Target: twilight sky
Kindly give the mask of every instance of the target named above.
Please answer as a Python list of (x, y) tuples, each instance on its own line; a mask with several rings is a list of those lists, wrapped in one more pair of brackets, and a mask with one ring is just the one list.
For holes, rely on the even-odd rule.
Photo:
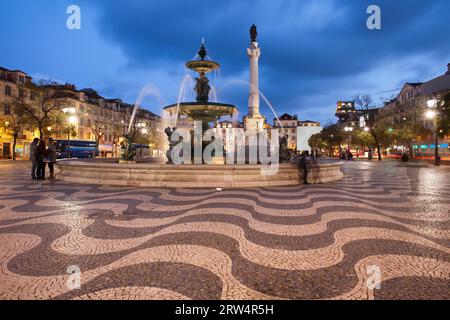
[[(129, 0), (16, 0), (2, 2), (0, 14), (0, 33), (3, 45), (0, 51), (0, 66), (12, 69), (21, 69), (36, 78), (50, 78), (57, 81), (74, 83), (79, 89), (91, 87), (107, 98), (119, 98), (133, 104), (142, 88), (147, 85), (151, 95), (144, 100), (144, 107), (158, 114), (163, 106), (176, 102), (181, 82), (186, 73), (184, 63), (194, 57), (204, 37), (211, 57), (223, 65), (217, 84), (220, 102), (235, 103), (242, 115), (246, 114), (248, 88), (241, 80), (248, 80), (248, 60), (245, 50), (249, 43), (249, 26), (257, 23), (262, 54), (260, 61), (260, 89), (271, 102), (279, 115), (285, 112), (297, 114), (301, 120), (317, 120), (325, 123), (333, 119), (336, 101), (350, 99), (358, 92), (370, 92), (376, 104), (380, 104), (380, 97), (389, 98), (405, 82), (425, 81), (444, 73), (450, 60), (450, 20), (447, 15), (450, 10), (449, 0), (369, 0), (284, 0), (257, 1), (253, 0), (217, 1), (185, 0), (181, 1)], [(382, 30), (369, 31), (366, 26), (366, 8), (372, 4), (380, 5), (382, 12)], [(66, 25), (66, 8), (73, 3), (81, 8), (81, 30), (67, 30)], [(272, 123), (273, 115), (262, 100), (262, 111)], [(211, 81), (216, 82), (215, 76), (211, 75)]]

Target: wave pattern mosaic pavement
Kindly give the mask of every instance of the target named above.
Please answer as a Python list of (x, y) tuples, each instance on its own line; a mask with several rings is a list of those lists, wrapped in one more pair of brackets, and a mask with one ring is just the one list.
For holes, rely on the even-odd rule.
[[(405, 167), (393, 162), (354, 162), (344, 164), (345, 179), (332, 184), (273, 188), (233, 189), (228, 190), (133, 188), (71, 184), (55, 181), (36, 182), (29, 179), (27, 164), (0, 164), (0, 299), (450, 299), (450, 171), (448, 167), (434, 168)], [(66, 285), (71, 276), (67, 271), (69, 266), (77, 266), (81, 271), (81, 288), (72, 290)], [(370, 266), (377, 266), (381, 272), (381, 289), (372, 289), (367, 284), (371, 277)]]

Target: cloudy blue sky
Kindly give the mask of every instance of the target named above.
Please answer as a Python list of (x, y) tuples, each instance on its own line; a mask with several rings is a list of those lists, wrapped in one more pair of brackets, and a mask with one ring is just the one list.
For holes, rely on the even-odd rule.
[[(300, 118), (327, 122), (333, 119), (336, 100), (351, 99), (358, 91), (371, 93), (376, 104), (380, 97), (389, 97), (405, 82), (425, 81), (446, 71), (446, 66), (450, 61), (450, 20), (447, 15), (450, 10), (450, 1), (446, 0), (369, 0), (281, 0), (259, 1), (143, 0), (17, 0), (2, 2), (0, 14), (0, 32), (2, 43), (0, 54), (0, 66), (13, 69), (21, 69), (36, 78), (47, 78), (76, 84), (78, 88), (92, 87), (108, 98), (117, 97), (133, 104), (142, 88), (148, 85), (151, 94), (145, 101), (145, 107), (158, 114), (164, 105), (176, 102), (181, 81), (185, 75), (184, 62), (194, 57), (202, 38), (206, 38), (206, 43), (211, 57), (221, 63), (222, 69), (218, 84), (220, 101), (235, 103), (244, 115), (246, 110), (248, 88), (239, 79), (248, 80), (248, 62), (246, 51), (249, 41), (249, 26), (257, 23), (262, 54), (260, 61), (260, 89), (272, 103), (279, 114), (286, 112), (298, 114)], [(371, 4), (378, 4), (382, 11), (382, 31), (369, 31), (366, 27), (366, 9)], [(66, 8), (73, 4), (81, 7), (82, 30), (67, 30), (66, 25)], [(263, 104), (262, 109), (269, 119), (273, 118), (268, 107)]]

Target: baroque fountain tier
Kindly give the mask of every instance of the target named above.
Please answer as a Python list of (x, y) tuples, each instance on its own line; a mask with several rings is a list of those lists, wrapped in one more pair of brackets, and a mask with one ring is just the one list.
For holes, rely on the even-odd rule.
[(163, 109), (168, 112), (172, 118), (176, 114), (178, 109), (178, 114), (186, 116), (196, 121), (201, 121), (205, 124), (215, 121), (219, 118), (223, 116), (228, 116), (232, 117), (237, 111), (237, 109), (234, 105), (221, 103), (211, 102), (181, 102), (183, 103), (170, 105)]
[(186, 67), (191, 70), (197, 72), (199, 76), (195, 79), (196, 81), (195, 90), (197, 95), (195, 102), (183, 102), (170, 105), (164, 108), (165, 111), (169, 113), (171, 118), (175, 117), (177, 121), (180, 115), (186, 116), (196, 121), (202, 121), (204, 129), (207, 129), (209, 123), (214, 121), (223, 116), (233, 116), (238, 110), (234, 105), (208, 101), (211, 88), (208, 78), (205, 76), (209, 73), (220, 68), (220, 64), (214, 61), (206, 59), (207, 57), (207, 52), (204, 43), (202, 43), (198, 55), (199, 59), (186, 62)]

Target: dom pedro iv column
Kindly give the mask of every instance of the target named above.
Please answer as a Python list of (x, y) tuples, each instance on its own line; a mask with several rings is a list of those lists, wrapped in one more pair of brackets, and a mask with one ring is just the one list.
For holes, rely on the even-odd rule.
[(264, 129), (264, 125), (265, 119), (260, 113), (259, 85), (259, 69), (258, 65), (261, 52), (259, 45), (257, 41), (257, 29), (255, 25), (252, 25), (251, 30), (250, 28), (251, 42), (249, 48), (247, 48), (247, 52), (250, 62), (250, 91), (248, 105), (248, 115), (244, 118), (245, 130), (254, 130), (261, 133)]

